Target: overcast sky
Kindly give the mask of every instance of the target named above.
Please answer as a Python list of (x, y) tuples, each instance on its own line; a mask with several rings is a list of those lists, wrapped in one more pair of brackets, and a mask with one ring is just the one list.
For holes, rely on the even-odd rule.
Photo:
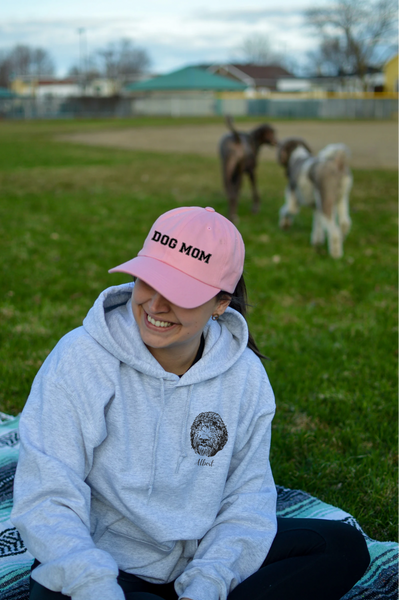
[(50, 52), (56, 64), (58, 75), (64, 75), (71, 66), (79, 63), (79, 28), (84, 28), (84, 37), (88, 54), (120, 38), (129, 38), (147, 51), (152, 61), (152, 72), (163, 73), (189, 64), (231, 61), (237, 54), (237, 49), (246, 37), (255, 32), (268, 35), (273, 50), (293, 56), (298, 63), (303, 62), (307, 51), (315, 47), (316, 41), (303, 24), (303, 12), (306, 7), (326, 4), (329, 0), (278, 0), (272, 1), (248, 0), (124, 0), (20, 0), (0, 0), (1, 13), (0, 30), (0, 50), (6, 50), (18, 44), (45, 48)]

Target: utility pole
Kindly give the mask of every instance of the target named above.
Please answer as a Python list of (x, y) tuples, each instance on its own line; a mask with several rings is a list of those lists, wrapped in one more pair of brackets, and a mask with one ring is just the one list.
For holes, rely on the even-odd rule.
[(81, 89), (81, 94), (84, 95), (85, 85), (85, 79), (86, 75), (85, 70), (85, 38), (84, 36), (85, 32), (85, 28), (81, 27), (77, 29), (79, 36), (79, 81)]

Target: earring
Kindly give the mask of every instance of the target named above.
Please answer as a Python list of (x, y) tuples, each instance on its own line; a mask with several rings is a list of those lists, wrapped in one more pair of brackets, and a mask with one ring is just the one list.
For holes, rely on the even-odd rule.
[(212, 315), (212, 320), (217, 321), (220, 315), (216, 313), (217, 314)]

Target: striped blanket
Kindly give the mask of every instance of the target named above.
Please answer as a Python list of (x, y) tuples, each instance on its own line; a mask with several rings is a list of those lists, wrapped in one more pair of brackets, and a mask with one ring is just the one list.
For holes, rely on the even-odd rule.
[[(29, 574), (33, 558), (26, 549), (18, 532), (13, 526), (9, 519), (12, 506), (12, 486), (19, 450), (18, 417), (11, 417), (0, 413), (0, 600), (28, 600)], [(363, 577), (356, 585), (342, 600), (397, 600), (398, 570), (398, 544), (391, 542), (379, 542), (371, 539), (363, 531), (371, 557), (371, 564)], [(321, 518), (346, 522), (362, 531), (354, 517), (338, 508), (324, 503), (301, 490), (293, 490), (278, 486), (278, 515), (284, 517)]]

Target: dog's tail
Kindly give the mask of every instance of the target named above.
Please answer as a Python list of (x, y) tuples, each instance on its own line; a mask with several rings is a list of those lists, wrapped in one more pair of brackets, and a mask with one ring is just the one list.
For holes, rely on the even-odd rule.
[(227, 127), (231, 132), (233, 134), (234, 140), (239, 143), (240, 143), (240, 138), (239, 134), (235, 128), (233, 122), (231, 115), (226, 115), (225, 119)]
[(349, 148), (344, 144), (330, 144), (318, 153), (318, 157), (322, 160), (333, 160), (339, 172), (343, 172), (349, 167), (350, 152)]

